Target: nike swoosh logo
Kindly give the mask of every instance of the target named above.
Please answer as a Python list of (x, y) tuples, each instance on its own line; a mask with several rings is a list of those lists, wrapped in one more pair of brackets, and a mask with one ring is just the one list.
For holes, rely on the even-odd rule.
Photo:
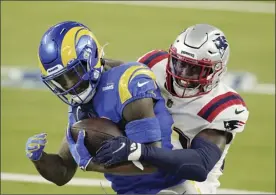
[(149, 82), (150, 81), (147, 81), (142, 83), (138, 82), (137, 85), (139, 87), (141, 87)]
[(121, 143), (120, 149), (119, 147), (116, 151), (115, 150), (112, 154), (116, 153), (121, 150), (121, 149), (125, 147), (126, 144), (125, 143)]
[(239, 112), (236, 108), (235, 110), (235, 114), (239, 114), (245, 111), (246, 110), (240, 110)]

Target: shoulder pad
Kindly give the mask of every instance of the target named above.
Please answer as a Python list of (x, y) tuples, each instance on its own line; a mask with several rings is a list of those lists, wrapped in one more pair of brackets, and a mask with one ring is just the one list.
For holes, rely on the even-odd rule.
[(220, 130), (229, 131), (242, 132), (247, 121), (249, 115), (249, 111), (248, 111), (244, 101), (243, 100), (239, 95), (239, 94), (232, 92), (228, 92), (214, 98), (208, 103), (198, 112), (198, 116), (209, 122), (208, 128), (216, 129)]
[(245, 107), (246, 107), (245, 103), (241, 97), (240, 98), (239, 94), (232, 92), (228, 92), (223, 94), (222, 94), (214, 98), (208, 103), (199, 111), (197, 115), (201, 117), (211, 123), (219, 114), (227, 108), (234, 105), (241, 105)]
[(137, 63), (137, 65), (134, 65), (125, 70), (125, 71), (121, 76), (119, 80), (118, 86), (118, 90), (121, 104), (123, 104), (130, 99), (132, 99), (134, 96), (141, 95), (141, 93), (145, 93), (149, 90), (153, 90), (157, 88), (157, 86), (155, 82), (156, 79), (154, 74), (149, 68), (142, 64)]
[[(232, 133), (241, 132), (243, 131), (247, 121), (248, 120), (249, 112), (246, 108), (247, 107), (240, 106), (238, 107), (230, 107), (223, 111), (213, 122), (208, 125), (208, 128), (215, 129), (232, 132)], [(235, 114), (236, 111), (241, 112), (240, 114)]]

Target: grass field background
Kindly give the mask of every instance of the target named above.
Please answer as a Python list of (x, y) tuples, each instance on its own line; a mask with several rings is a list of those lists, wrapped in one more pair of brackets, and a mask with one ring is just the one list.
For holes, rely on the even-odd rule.
[[(260, 82), (275, 83), (275, 44), (275, 27), (273, 14), (240, 13), (221, 11), (210, 11), (193, 9), (159, 8), (136, 6), (67, 2), (1, 2), (1, 65), (17, 65), (37, 67), (37, 49), (41, 36), (51, 25), (66, 20), (80, 21), (90, 27), (102, 44), (109, 41), (106, 51), (107, 57), (128, 60), (133, 60), (148, 51), (156, 48), (161, 49), (167, 49), (178, 33), (188, 26), (197, 23), (208, 23), (220, 27), (225, 33), (229, 40), (231, 48), (231, 54), (229, 66), (229, 70), (247, 71), (256, 74)], [(37, 173), (35, 169), (25, 156), (25, 143), (29, 136), (42, 132), (47, 132), (49, 142), (46, 148), (46, 152), (56, 152), (65, 131), (67, 120), (67, 106), (64, 104), (49, 91), (39, 91), (1, 88), (1, 171), (16, 173)], [(244, 132), (236, 137), (233, 145), (230, 149), (226, 162), (225, 173), (221, 178), (222, 187), (228, 188), (275, 192), (275, 105), (274, 96), (270, 95), (242, 94), (250, 110), (249, 120)], [(1, 181), (1, 193), (104, 193), (100, 188), (76, 187), (69, 186), (59, 187), (51, 185)], [(92, 173), (84, 173), (79, 171), (76, 176), (92, 178), (103, 178), (102, 174)]]

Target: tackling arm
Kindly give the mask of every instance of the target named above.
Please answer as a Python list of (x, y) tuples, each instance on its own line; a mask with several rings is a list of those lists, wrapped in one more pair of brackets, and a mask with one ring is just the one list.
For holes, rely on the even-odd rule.
[(210, 117), (204, 118), (206, 115), (197, 114), (212, 123), (208, 127), (208, 129), (201, 131), (193, 140), (190, 149), (186, 149), (169, 151), (163, 149), (146, 146), (144, 150), (144, 154), (141, 159), (167, 171), (173, 172), (180, 177), (185, 177), (185, 179), (200, 181), (206, 180), (208, 174), (213, 168), (218, 161), (219, 161), (226, 144), (228, 144), (232, 141), (234, 133), (242, 132), (248, 118), (249, 113), (244, 102), (239, 95), (233, 93), (229, 93), (232, 98), (229, 104), (233, 103), (239, 105), (243, 111), (237, 114), (237, 106), (230, 106), (221, 111), (220, 116), (215, 121)]
[(190, 149), (171, 150), (167, 150), (150, 146), (145, 146), (143, 154), (140, 160), (142, 160), (158, 167), (164, 170), (175, 173), (177, 177), (183, 177), (183, 179), (195, 180), (200, 182), (206, 180), (208, 174), (219, 160), (226, 144), (227, 139), (230, 135), (224, 131), (225, 132), (212, 129), (206, 129), (201, 132), (196, 136), (192, 142)]
[(63, 139), (63, 140), (60, 148), (58, 154), (48, 154), (44, 152), (43, 153), (41, 158), (37, 161), (32, 161), (34, 164), (39, 173), (46, 179), (54, 183), (59, 186), (65, 185), (65, 184), (71, 180), (75, 173), (77, 168), (77, 165), (72, 156), (69, 150), (66, 138)]
[(205, 139), (210, 142), (214, 144), (223, 152), (226, 144), (230, 142), (232, 139), (232, 134), (226, 131), (219, 130), (213, 129), (205, 129), (196, 135), (196, 137), (202, 138)]

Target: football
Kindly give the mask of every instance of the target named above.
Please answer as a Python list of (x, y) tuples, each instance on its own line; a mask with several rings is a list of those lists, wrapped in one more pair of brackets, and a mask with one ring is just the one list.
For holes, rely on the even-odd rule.
[(90, 119), (85, 119), (77, 122), (72, 126), (71, 131), (72, 137), (76, 142), (79, 130), (85, 130), (86, 134), (85, 139), (85, 145), (88, 150), (92, 156), (95, 156), (97, 151), (100, 147), (102, 143), (103, 142), (112, 138), (123, 135), (122, 131), (117, 127), (117, 125), (110, 120), (103, 118), (88, 118)]
[[(117, 125), (110, 120), (103, 118), (90, 118), (86, 119), (76, 122), (71, 128), (71, 133), (74, 140), (76, 141), (78, 136), (78, 132), (81, 130), (85, 130), (86, 134), (85, 138), (84, 143), (86, 147), (93, 157), (101, 146), (102, 142), (113, 138), (119, 136), (124, 136), (123, 132), (119, 129)], [(131, 162), (125, 162), (112, 167), (107, 169), (100, 165), (95, 164), (96, 172), (107, 173), (117, 174), (122, 175), (136, 175), (142, 172), (147, 173), (151, 173), (157, 170), (144, 164), (144, 169), (143, 171), (136, 166)]]

